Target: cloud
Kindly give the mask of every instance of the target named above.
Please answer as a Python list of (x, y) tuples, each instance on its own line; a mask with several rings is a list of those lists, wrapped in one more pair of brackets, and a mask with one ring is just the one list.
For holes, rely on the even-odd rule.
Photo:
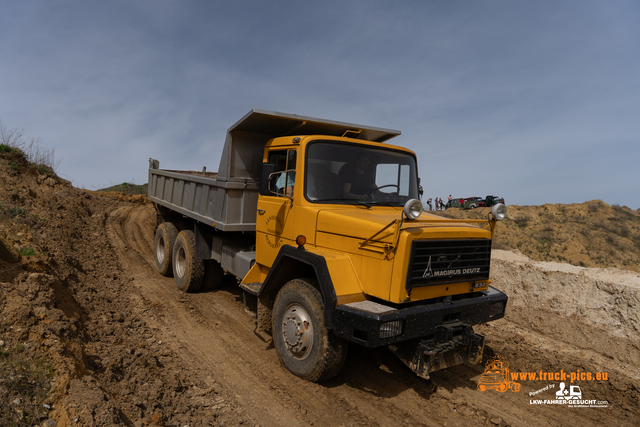
[[(0, 116), (8, 127), (21, 127), (56, 148), (61, 173), (90, 189), (124, 181), (146, 182), (149, 156), (171, 169), (216, 168), (227, 128), (253, 107), (403, 130), (403, 135), (394, 141), (417, 152), (424, 185), (430, 194), (484, 195), (498, 192), (514, 204), (535, 204), (602, 197), (605, 201), (640, 208), (640, 197), (631, 185), (640, 178), (627, 160), (637, 151), (640, 76), (637, 72), (640, 56), (637, 46), (639, 8), (635, 2), (548, 2), (526, 3), (481, 2), (411, 2), (369, 1), (310, 3), (239, 1), (235, 2), (157, 1), (89, 3), (72, 0), (58, 2), (17, 2), (7, 5), (0, 19)], [(584, 171), (600, 171), (598, 179)]]

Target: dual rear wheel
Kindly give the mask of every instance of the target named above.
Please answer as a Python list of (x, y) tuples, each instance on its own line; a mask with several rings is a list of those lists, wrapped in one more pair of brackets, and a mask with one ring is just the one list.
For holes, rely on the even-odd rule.
[(163, 222), (157, 227), (154, 242), (154, 256), (157, 270), (164, 276), (173, 276), (177, 286), (181, 291), (189, 293), (196, 292), (200, 290), (212, 290), (221, 286), (225, 272), (216, 260), (204, 260), (196, 258), (195, 237), (194, 231), (186, 229), (180, 232), (172, 222)]
[(155, 233), (154, 248), (155, 261), (157, 270), (164, 276), (172, 276), (172, 253), (178, 233), (177, 229), (171, 222), (164, 222), (158, 226)]
[(204, 277), (204, 261), (196, 258), (195, 243), (195, 235), (193, 231), (189, 230), (183, 230), (177, 236), (173, 250), (173, 274), (176, 284), (181, 291), (191, 293), (200, 290)]

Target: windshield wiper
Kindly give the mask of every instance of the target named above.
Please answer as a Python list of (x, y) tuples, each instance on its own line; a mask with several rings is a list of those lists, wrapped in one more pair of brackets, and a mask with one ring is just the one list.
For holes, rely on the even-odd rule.
[(369, 203), (372, 205), (381, 206), (385, 206), (400, 207), (404, 206), (404, 202), (394, 201), (371, 201), (367, 203)]
[(404, 206), (404, 202), (398, 201), (371, 201), (373, 200), (366, 201), (362, 201), (355, 199), (334, 198), (336, 199), (318, 199), (315, 201), (319, 202), (340, 203), (359, 206), (363, 206), (369, 208), (373, 206), (381, 206), (400, 207)]
[(320, 202), (341, 203), (352, 205), (360, 206), (364, 206), (368, 208), (372, 207), (371, 206), (371, 202), (364, 202), (354, 199), (349, 199), (337, 198), (335, 199), (317, 199), (316, 201)]

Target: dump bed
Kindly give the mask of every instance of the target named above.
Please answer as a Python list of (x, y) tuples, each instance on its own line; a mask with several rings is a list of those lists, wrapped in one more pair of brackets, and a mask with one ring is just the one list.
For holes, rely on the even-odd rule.
[(217, 173), (207, 172), (163, 170), (159, 169), (159, 161), (154, 159), (149, 159), (149, 175), (148, 196), (152, 201), (196, 220), (210, 225), (222, 231), (255, 231), (255, 226), (261, 166), (265, 144), (272, 138), (285, 136), (320, 135), (339, 136), (372, 141), (383, 142), (400, 134), (399, 131), (288, 114), (254, 109), (228, 129), (219, 168)]
[(252, 180), (246, 178), (243, 182), (235, 181), (221, 181), (216, 179), (217, 173), (186, 171), (160, 170), (158, 160), (149, 159), (149, 180), (148, 193), (150, 200), (163, 206), (201, 222), (208, 224), (222, 231), (255, 231), (255, 223), (258, 192), (258, 185)]

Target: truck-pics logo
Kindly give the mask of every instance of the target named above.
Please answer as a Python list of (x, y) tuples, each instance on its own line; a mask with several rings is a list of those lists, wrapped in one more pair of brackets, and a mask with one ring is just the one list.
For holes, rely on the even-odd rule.
[[(562, 371), (556, 372), (510, 372), (509, 363), (503, 360), (501, 356), (496, 356), (486, 362), (485, 369), (479, 380), (477, 387), (478, 391), (485, 391), (490, 389), (502, 392), (509, 390), (518, 393), (521, 389), (521, 384), (513, 380), (528, 381), (564, 380), (558, 384), (549, 383), (544, 387), (537, 390), (528, 392), (530, 405), (562, 405), (572, 408), (586, 407), (595, 408), (608, 408), (608, 401), (601, 401), (593, 399), (588, 400), (583, 397), (583, 392), (580, 386), (563, 382), (586, 381), (608, 381), (608, 372), (566, 372)], [(546, 394), (546, 398), (531, 398)]]
[(477, 389), (481, 391), (492, 389), (501, 392), (505, 392), (510, 389), (513, 392), (519, 392), (521, 387), (520, 383), (509, 380), (509, 363), (503, 360), (500, 356), (497, 356), (493, 359), (488, 360), (485, 366), (485, 370), (478, 383)]

